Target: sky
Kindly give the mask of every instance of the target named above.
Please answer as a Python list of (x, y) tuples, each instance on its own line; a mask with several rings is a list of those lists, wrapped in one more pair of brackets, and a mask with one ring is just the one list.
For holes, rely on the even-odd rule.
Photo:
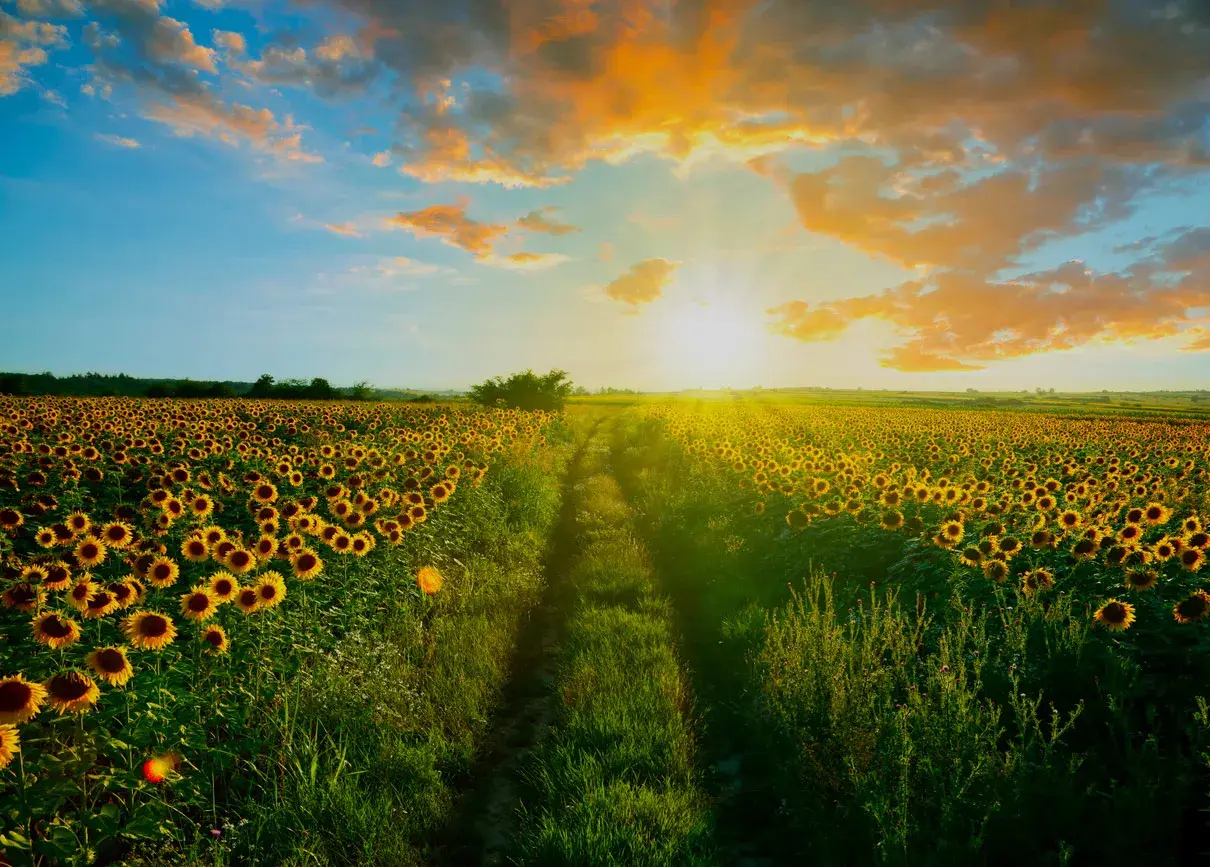
[(565, 368), (578, 384), (658, 390), (728, 386), (1010, 390), (1189, 389), (1210, 385), (1210, 5), (1196, 0), (549, 0), (0, 0), (0, 370), (254, 380), (259, 374), (451, 389), (515, 370)]

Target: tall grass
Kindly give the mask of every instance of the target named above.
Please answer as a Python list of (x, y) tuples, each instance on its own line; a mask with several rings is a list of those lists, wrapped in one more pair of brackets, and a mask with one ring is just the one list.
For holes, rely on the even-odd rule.
[(574, 490), (578, 553), (565, 580), (569, 615), (555, 686), (558, 708), (552, 734), (537, 750), (529, 767), (527, 806), (517, 844), (518, 859), (525, 864), (682, 865), (714, 863), (711, 809), (696, 783), (690, 694), (675, 651), (671, 607), (659, 593), (643, 548), (631, 531), (630, 512), (604, 462), (606, 450), (599, 437), (585, 457), (584, 477)]

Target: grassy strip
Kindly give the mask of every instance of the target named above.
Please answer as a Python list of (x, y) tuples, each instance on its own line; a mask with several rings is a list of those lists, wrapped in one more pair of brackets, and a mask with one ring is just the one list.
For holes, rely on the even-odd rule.
[[(331, 652), (313, 655), (299, 673), (277, 684), (261, 724), (275, 730), (281, 748), (257, 762), (248, 800), (234, 810), (223, 830), (223, 849), (232, 863), (408, 865), (424, 862), (429, 838), (449, 819), (457, 783), (466, 777), (504, 682), (521, 623), (541, 595), (541, 562), (560, 503), (559, 483), (571, 446), (558, 446), (498, 467), (445, 516), (461, 525), (448, 535), (455, 547), (434, 540), (431, 548), (395, 562), (351, 593), (363, 592), (349, 617), (351, 600), (330, 616), (339, 618), (341, 637)], [(446, 583), (433, 598), (417, 597), (414, 570), (422, 564), (439, 564)]]
[(519, 859), (526, 864), (716, 864), (713, 842), (713, 812), (695, 780), (689, 692), (674, 649), (671, 606), (659, 594), (644, 549), (632, 531), (630, 513), (606, 464), (604, 438), (598, 435), (585, 455), (584, 480), (575, 486), (578, 550), (566, 579), (567, 605), (571, 610), (555, 686), (560, 702), (552, 733), (535, 755), (528, 774), (534, 806), (525, 812), (517, 846)]

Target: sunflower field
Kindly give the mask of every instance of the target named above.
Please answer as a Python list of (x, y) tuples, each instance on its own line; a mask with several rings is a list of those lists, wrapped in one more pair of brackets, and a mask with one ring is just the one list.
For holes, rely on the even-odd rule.
[(651, 402), (631, 408), (613, 443), (619, 469), (679, 609), (712, 748), (722, 768), (720, 833), (750, 840), (753, 828), (764, 828), (763, 851), (779, 861), (809, 851), (824, 863), (1123, 863), (1140, 858), (1188, 864), (1209, 854), (1210, 750), (1206, 697), (1210, 697), (1210, 471), (1210, 425), (1196, 420), (1061, 413), (791, 403), (751, 396), (740, 400)]
[[(541, 545), (557, 505), (559, 414), (381, 404), (0, 397), (0, 637), (0, 863), (140, 863), (280, 861), (373, 847), (378, 863), (406, 863), (413, 826), (434, 822), (449, 799), (443, 781), (470, 752), (489, 695), (508, 663), (474, 647), (504, 641), (535, 590)], [(374, 791), (374, 770), (390, 770)]]

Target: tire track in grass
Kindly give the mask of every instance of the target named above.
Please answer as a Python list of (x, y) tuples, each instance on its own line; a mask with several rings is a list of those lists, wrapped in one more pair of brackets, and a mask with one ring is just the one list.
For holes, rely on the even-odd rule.
[[(565, 479), (563, 500), (543, 570), (546, 580), (542, 600), (527, 620), (517, 641), (510, 677), (488, 735), (444, 839), (433, 851), (434, 863), (444, 865), (503, 865), (515, 831), (521, 765), (546, 736), (555, 713), (556, 656), (565, 626), (566, 590), (561, 580), (574, 556), (575, 534), (575, 504), (570, 492), (581, 479), (587, 439), (570, 459)], [(599, 420), (587, 434), (590, 438), (600, 425)]]
[(519, 831), (512, 854), (521, 864), (701, 865), (722, 863), (714, 844), (714, 810), (699, 784), (691, 717), (692, 698), (675, 649), (674, 610), (660, 592), (645, 549), (634, 532), (632, 515), (609, 466), (607, 437), (595, 431), (578, 463), (577, 482), (567, 494), (574, 521), (573, 555), (566, 564), (561, 597), (568, 613), (553, 680), (553, 726), (525, 763)]

